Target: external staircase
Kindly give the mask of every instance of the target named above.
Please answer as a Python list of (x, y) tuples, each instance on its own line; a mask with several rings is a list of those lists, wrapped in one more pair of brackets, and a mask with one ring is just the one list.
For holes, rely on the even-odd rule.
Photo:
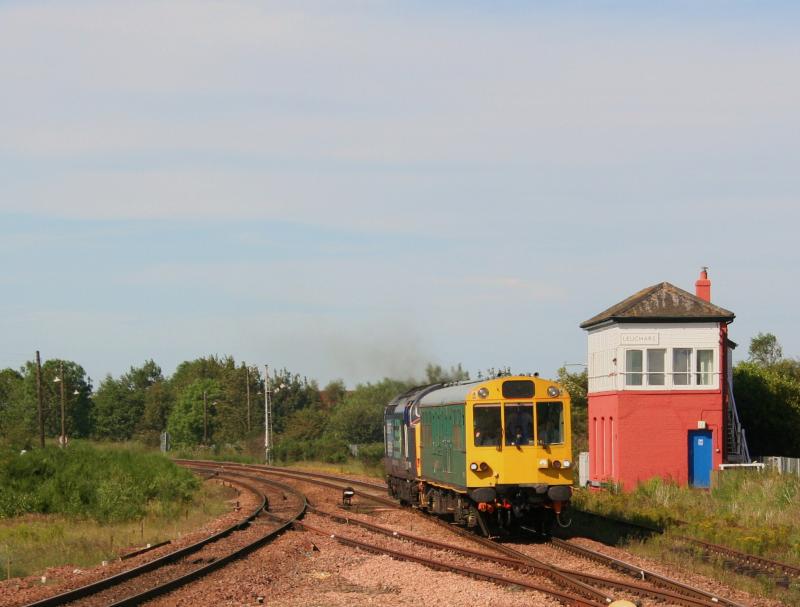
[(751, 464), (751, 459), (745, 435), (745, 431), (740, 422), (734, 395), (732, 377), (728, 377), (728, 400), (726, 426), (726, 463), (741, 464)]

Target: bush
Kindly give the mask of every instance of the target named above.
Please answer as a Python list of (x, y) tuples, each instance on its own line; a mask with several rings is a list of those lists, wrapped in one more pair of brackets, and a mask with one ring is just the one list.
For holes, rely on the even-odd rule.
[(364, 462), (367, 466), (374, 466), (381, 463), (385, 453), (385, 448), (383, 443), (372, 443), (370, 444), (359, 446), (358, 458)]
[(152, 504), (167, 510), (188, 502), (199, 485), (199, 481), (188, 471), (157, 454), (135, 453), (118, 449), (99, 449), (83, 444), (77, 443), (64, 450), (52, 447), (20, 454), (14, 451), (0, 452), (0, 519), (28, 513), (61, 514), (93, 519), (100, 522), (123, 521), (142, 517)]

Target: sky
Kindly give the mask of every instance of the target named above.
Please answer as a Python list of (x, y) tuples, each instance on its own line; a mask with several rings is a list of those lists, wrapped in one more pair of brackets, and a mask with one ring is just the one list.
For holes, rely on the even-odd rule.
[(461, 364), (470, 372), (503, 367), (550, 376), (562, 365), (586, 362), (586, 335), (577, 325), (640, 289), (665, 280), (692, 292), (701, 266), (709, 266), (713, 302), (737, 314), (730, 333), (744, 359), (751, 336), (774, 332), (788, 356), (800, 356), (800, 325), (797, 321), (800, 202), (800, 8), (789, 2), (332, 2), (0, 0), (0, 367), (19, 367), (39, 349), (43, 357), (77, 360), (96, 382), (152, 358), (169, 374), (182, 361), (213, 354), (289, 369), (324, 383), (341, 377), (348, 385), (390, 377), (422, 377), (426, 363)]

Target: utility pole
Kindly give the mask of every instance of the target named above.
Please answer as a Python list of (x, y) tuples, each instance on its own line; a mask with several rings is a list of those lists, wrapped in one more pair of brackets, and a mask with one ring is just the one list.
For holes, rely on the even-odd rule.
[(207, 445), (208, 441), (207, 428), (207, 393), (204, 389), (203, 394), (203, 444)]
[(67, 440), (65, 428), (65, 382), (63, 360), (59, 360), (59, 364), (61, 405), (61, 435), (59, 441), (62, 448), (66, 447)]
[(271, 422), (271, 408), (270, 395), (269, 374), (268, 365), (265, 365), (265, 384), (264, 388), (265, 404), (265, 457), (267, 465), (272, 465)]
[(40, 353), (37, 349), (36, 354), (36, 384), (37, 392), (38, 416), (40, 447), (44, 449), (45, 443), (43, 407), (43, 400), (41, 380), (41, 366)]
[(251, 410), (250, 391), (249, 368), (245, 362), (246, 380), (246, 393), (247, 415), (247, 419), (246, 423), (247, 433), (249, 435), (251, 428)]

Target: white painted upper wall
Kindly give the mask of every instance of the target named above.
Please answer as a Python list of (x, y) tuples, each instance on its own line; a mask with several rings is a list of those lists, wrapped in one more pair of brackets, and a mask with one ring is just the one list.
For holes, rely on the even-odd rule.
[[(589, 394), (594, 393), (629, 389), (636, 390), (718, 390), (720, 365), (719, 359), (720, 329), (718, 322), (680, 324), (674, 323), (618, 323), (591, 329), (588, 334), (588, 360)], [(628, 384), (641, 380), (641, 385), (626, 385), (626, 358), (630, 349), (642, 351), (642, 374), (629, 374)], [(664, 354), (654, 353), (653, 358), (662, 357), (664, 365), (653, 377), (653, 385), (649, 385), (648, 349), (662, 350)], [(712, 350), (711, 375), (704, 373), (698, 377), (698, 350)], [(688, 378), (685, 369), (675, 368), (675, 349), (684, 350), (677, 356), (686, 356), (685, 350), (690, 349)], [(710, 355), (701, 353), (700, 357)]]

